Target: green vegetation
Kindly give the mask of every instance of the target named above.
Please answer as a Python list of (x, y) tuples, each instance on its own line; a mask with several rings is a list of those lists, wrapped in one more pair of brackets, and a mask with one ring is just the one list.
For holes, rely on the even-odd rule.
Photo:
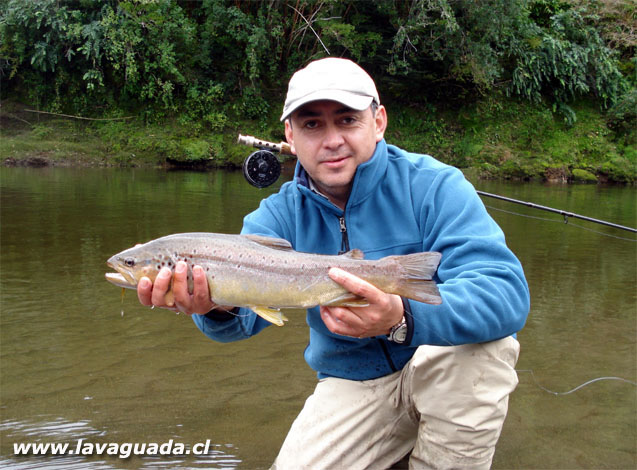
[[(592, 174), (599, 180), (636, 182), (637, 67), (635, 29), (637, 9), (631, 0), (490, 0), (478, 3), (470, 0), (361, 1), (311, 0), (303, 2), (230, 0), (0, 0), (0, 65), (2, 109), (1, 157), (15, 163), (24, 157), (116, 165), (238, 165), (249, 150), (233, 145), (238, 132), (277, 141), (284, 139), (278, 117), (290, 74), (309, 60), (328, 55), (351, 57), (375, 76), (382, 99), (390, 110), (389, 140), (411, 150), (429, 153), (460, 168), (474, 168), (486, 177), (535, 178), (581, 180)], [(24, 112), (24, 108), (104, 119), (111, 121), (72, 121)]]
[[(387, 103), (390, 119), (387, 140), (408, 150), (429, 154), (460, 168), (472, 168), (485, 178), (544, 179), (559, 181), (589, 181), (591, 176), (600, 181), (635, 183), (637, 155), (634, 145), (626, 145), (608, 126), (608, 122), (594, 103), (583, 101), (572, 105), (579, 118), (571, 127), (545, 107), (517, 100), (486, 98), (456, 110), (441, 112), (430, 107), (425, 114), (420, 108)], [(108, 121), (95, 123), (44, 116), (37, 122), (37, 115), (21, 112), (23, 106), (9, 101), (5, 106), (2, 135), (0, 142), (0, 154), (7, 164), (81, 164), (129, 166), (239, 166), (252, 149), (235, 144), (238, 133), (251, 134), (277, 142), (284, 139), (276, 105), (266, 120), (236, 122), (219, 133), (201, 133), (194, 137), (190, 128), (175, 121), (167, 121), (161, 124), (146, 124), (141, 121)]]
[(430, 119), (422, 120), (415, 110), (402, 110), (396, 118), (399, 126), (406, 126), (405, 132), (389, 130), (389, 140), (399, 141), (406, 149), (414, 151), (426, 151), (446, 162), (461, 168), (474, 168), (484, 177), (498, 177), (528, 179), (574, 180), (574, 170), (583, 170), (599, 176), (600, 181), (635, 182), (637, 158), (635, 145), (629, 145), (608, 127), (608, 121), (595, 104), (588, 101), (580, 101), (571, 104), (579, 119), (574, 125), (568, 125), (543, 105), (490, 97), (450, 112), (431, 112)]

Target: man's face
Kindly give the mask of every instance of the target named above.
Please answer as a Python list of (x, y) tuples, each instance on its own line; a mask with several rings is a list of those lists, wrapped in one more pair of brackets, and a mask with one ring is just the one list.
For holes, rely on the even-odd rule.
[(321, 193), (325, 194), (335, 204), (344, 208), (351, 189), (352, 181), (357, 167), (371, 158), (378, 143), (383, 137), (387, 122), (386, 110), (380, 105), (373, 116), (370, 108), (360, 111), (351, 109), (338, 102), (326, 100), (311, 102), (292, 113), (291, 118), (285, 122), (285, 131), (287, 140), (302, 165), (308, 173)]

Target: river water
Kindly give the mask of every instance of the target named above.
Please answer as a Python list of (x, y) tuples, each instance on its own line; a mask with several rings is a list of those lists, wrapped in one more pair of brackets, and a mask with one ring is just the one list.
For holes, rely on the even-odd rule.
[[(239, 172), (171, 172), (137, 169), (1, 168), (0, 173), (1, 218), (0, 259), (0, 467), (80, 469), (223, 468), (256, 469), (269, 467), (290, 425), (317, 380), (301, 356), (309, 336), (302, 311), (292, 315), (284, 328), (271, 327), (248, 341), (218, 345), (201, 334), (187, 316), (140, 306), (131, 290), (121, 300), (121, 290), (104, 281), (107, 257), (133, 244), (175, 232), (200, 231), (238, 233), (244, 215), (278, 187), (259, 190), (248, 185)], [(560, 216), (486, 198), (489, 211), (505, 231), (509, 244), (523, 262), (532, 293), (532, 312), (519, 338), (523, 349), (518, 365), (520, 384), (511, 397), (509, 415), (498, 446), (493, 468), (539, 469), (592, 468), (633, 469), (637, 467), (637, 387), (622, 380), (598, 380), (571, 393), (558, 395), (542, 389), (563, 393), (598, 377), (615, 377), (637, 381), (637, 267), (637, 245), (633, 234), (572, 219), (566, 225)], [(636, 227), (637, 200), (635, 188), (614, 186), (521, 184), (474, 181), (478, 189)], [(13, 445), (30, 442), (68, 444), (74, 455), (16, 456)], [(145, 456), (83, 455), (111, 442), (120, 445), (120, 455), (132, 452), (132, 444), (155, 443), (159, 449), (148, 448)], [(180, 444), (208, 451), (202, 455), (161, 455)]]

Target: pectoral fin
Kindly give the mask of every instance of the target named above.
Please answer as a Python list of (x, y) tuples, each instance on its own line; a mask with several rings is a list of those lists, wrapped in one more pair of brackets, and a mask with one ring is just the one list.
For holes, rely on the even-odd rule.
[(259, 306), (249, 306), (247, 307), (264, 319), (278, 326), (283, 326), (285, 321), (289, 320), (282, 314), (280, 310), (267, 307)]

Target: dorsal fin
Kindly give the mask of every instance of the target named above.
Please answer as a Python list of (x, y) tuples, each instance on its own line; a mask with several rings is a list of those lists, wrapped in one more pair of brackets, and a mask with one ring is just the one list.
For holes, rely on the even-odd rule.
[(292, 250), (292, 246), (289, 241), (279, 238), (269, 237), (258, 235), (254, 235), (250, 234), (248, 235), (242, 235), (245, 237), (255, 242), (274, 249), (285, 250)]
[(364, 259), (364, 253), (359, 249), (353, 249), (341, 255), (342, 256), (353, 259)]

